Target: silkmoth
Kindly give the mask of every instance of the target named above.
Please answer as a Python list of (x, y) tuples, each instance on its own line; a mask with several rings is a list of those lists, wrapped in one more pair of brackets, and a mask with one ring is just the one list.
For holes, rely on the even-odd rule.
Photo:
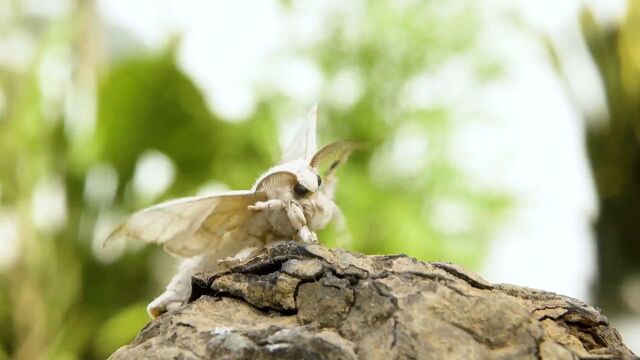
[(188, 197), (165, 202), (136, 212), (114, 230), (105, 240), (105, 244), (120, 238), (133, 238), (149, 243), (162, 244), (166, 251), (182, 259), (177, 273), (168, 284), (165, 291), (148, 305), (147, 311), (152, 318), (178, 307), (189, 298), (191, 289), (191, 276), (199, 272), (211, 271), (245, 261), (262, 248), (279, 241), (291, 239), (307, 243), (314, 243), (318, 240), (315, 231), (323, 228), (334, 218), (343, 223), (341, 212), (333, 200), (336, 183), (335, 169), (345, 161), (355, 147), (352, 141), (337, 141), (329, 144), (316, 151), (316, 137), (317, 105), (314, 105), (293, 141), (284, 151), (281, 161), (258, 178), (250, 191), (231, 191), (217, 195)]

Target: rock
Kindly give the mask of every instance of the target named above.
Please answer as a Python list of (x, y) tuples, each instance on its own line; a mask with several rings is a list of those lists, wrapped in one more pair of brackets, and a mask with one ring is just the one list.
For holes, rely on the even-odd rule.
[(624, 344), (619, 334), (598, 310), (578, 300), (548, 292), (510, 285), (493, 284), (455, 265), (444, 263), (424, 263), (404, 255), (366, 256), (321, 246), (287, 242), (265, 250), (258, 256), (227, 271), (194, 276), (192, 296), (187, 304), (150, 322), (131, 343), (115, 352), (109, 359), (392, 359), (396, 358), (419, 359), (639, 359)]

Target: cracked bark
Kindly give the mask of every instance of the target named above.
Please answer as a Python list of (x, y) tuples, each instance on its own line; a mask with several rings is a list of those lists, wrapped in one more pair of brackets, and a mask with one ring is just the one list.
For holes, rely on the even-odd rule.
[(548, 292), (503, 284), (493, 284), (455, 265), (443, 263), (424, 263), (403, 255), (383, 256), (366, 256), (320, 246), (289, 242), (266, 250), (260, 255), (229, 270), (194, 276), (192, 296), (187, 304), (150, 322), (131, 343), (115, 352), (109, 359), (395, 359), (639, 359), (623, 343), (621, 337), (598, 310), (575, 299)]

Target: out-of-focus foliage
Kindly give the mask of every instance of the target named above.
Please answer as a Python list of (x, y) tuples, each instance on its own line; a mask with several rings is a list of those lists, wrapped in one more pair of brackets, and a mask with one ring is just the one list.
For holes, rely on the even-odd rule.
[[(160, 53), (137, 52), (112, 62), (99, 34), (107, 30), (99, 25), (92, 1), (78, 2), (70, 13), (49, 19), (23, 14), (20, 1), (7, 2), (10, 14), (0, 28), (0, 42), (15, 38), (33, 51), (15, 63), (0, 62), (0, 212), (3, 236), (17, 247), (17, 254), (0, 272), (0, 359), (75, 359), (104, 358), (118, 346), (130, 340), (147, 321), (144, 306), (157, 293), (173, 269), (160, 250), (132, 245), (103, 250), (99, 241), (118, 216), (170, 197), (192, 195), (212, 180), (236, 189), (249, 188), (255, 178), (278, 158), (277, 125), (283, 114), (304, 113), (310, 104), (299, 104), (266, 87), (256, 112), (244, 122), (228, 123), (211, 114), (200, 91), (175, 63), (175, 46)], [(475, 41), (480, 24), (472, 0), (456, 6), (443, 15), (431, 3), (376, 1), (362, 9), (362, 18), (336, 18), (321, 42), (293, 50), (317, 62), (327, 80), (321, 95), (320, 135), (322, 139), (351, 138), (366, 144), (340, 172), (341, 181), (337, 198), (346, 216), (353, 241), (345, 246), (367, 253), (404, 252), (420, 258), (454, 261), (472, 266), (480, 264), (487, 240), (508, 203), (506, 196), (481, 188), (459, 171), (451, 160), (449, 142), (454, 124), (451, 108), (445, 105), (416, 105), (407, 101), (410, 85), (453, 57), (470, 56), (477, 77), (486, 80), (496, 65), (484, 58)], [(135, 184), (139, 166), (145, 154), (154, 154), (175, 170), (170, 186), (157, 194), (140, 194)], [(358, 94), (349, 102), (333, 94), (347, 78), (346, 84), (357, 83)], [(425, 147), (417, 163), (401, 164), (402, 148)], [(321, 234), (321, 240), (332, 245), (337, 241), (331, 228)]]
[[(425, 259), (448, 259), (477, 266), (486, 247), (486, 241), (507, 201), (505, 197), (475, 186), (472, 180), (464, 177), (451, 161), (449, 138), (455, 124), (450, 114), (455, 110), (443, 105), (414, 105), (408, 99), (411, 86), (424, 80), (419, 77), (435, 72), (440, 65), (458, 56), (479, 57), (471, 62), (476, 76), (482, 77), (492, 62), (482, 58), (480, 49), (475, 47), (476, 34), (481, 25), (474, 14), (476, 5), (470, 2), (455, 8), (444, 17), (437, 15), (436, 5), (414, 2), (398, 4), (391, 2), (369, 3), (366, 20), (354, 25), (350, 16), (335, 19), (324, 42), (300, 50), (319, 63), (330, 82), (352, 71), (362, 80), (362, 94), (356, 102), (347, 107), (331, 106), (332, 87), (326, 87), (321, 104), (329, 104), (322, 114), (334, 137), (352, 138), (371, 145), (367, 150), (357, 154), (340, 176), (339, 202), (348, 215), (350, 229), (356, 250), (372, 253), (404, 252)], [(395, 156), (403, 146), (416, 147), (420, 145), (410, 142), (418, 137), (426, 141), (426, 152), (413, 164), (398, 164), (402, 159)], [(444, 225), (441, 219), (449, 215), (455, 216)]]
[(592, 14), (586, 10), (582, 16), (582, 28), (592, 56), (599, 70), (603, 83), (608, 107), (606, 117), (592, 120), (593, 126), (589, 127), (587, 134), (587, 146), (599, 197), (600, 214), (595, 224), (598, 243), (598, 264), (600, 269), (596, 285), (597, 303), (610, 313), (630, 310), (640, 313), (640, 263), (638, 257), (640, 247), (640, 142), (640, 1), (629, 1), (626, 17), (619, 25), (605, 28), (599, 25)]
[(99, 112), (95, 140), (92, 145), (97, 147), (99, 161), (111, 164), (119, 174), (121, 195), (132, 178), (139, 156), (150, 149), (157, 150), (168, 156), (176, 166), (176, 176), (173, 187), (164, 197), (189, 194), (206, 182), (213, 179), (224, 182), (233, 188), (251, 188), (254, 175), (270, 166), (278, 151), (277, 147), (274, 120), (269, 114), (266, 107), (261, 108), (251, 120), (232, 125), (215, 118), (208, 110), (202, 96), (193, 84), (176, 66), (171, 52), (155, 56), (128, 60), (118, 65), (102, 79), (99, 91)]

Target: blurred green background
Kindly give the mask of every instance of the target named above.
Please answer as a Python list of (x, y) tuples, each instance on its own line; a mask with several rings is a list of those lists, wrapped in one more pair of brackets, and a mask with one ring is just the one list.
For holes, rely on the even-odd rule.
[[(103, 250), (100, 241), (124, 215), (162, 200), (214, 190), (250, 188), (256, 177), (279, 158), (280, 144), (287, 141), (312, 103), (320, 103), (319, 135), (322, 143), (344, 137), (368, 144), (341, 169), (337, 200), (347, 218), (350, 241), (339, 238), (331, 227), (320, 233), (321, 242), (365, 253), (406, 253), (423, 260), (446, 260), (480, 270), (490, 249), (491, 240), (519, 205), (517, 192), (488, 184), (470, 175), (454, 160), (457, 128), (492, 122), (490, 115), (464, 104), (471, 101), (477, 88), (490, 87), (504, 75), (503, 59), (485, 49), (481, 31), (493, 19), (485, 15), (492, 2), (461, 1), (453, 5), (443, 2), (379, 1), (347, 6), (332, 2), (320, 26), (307, 16), (319, 13), (320, 6), (288, 1), (270, 3), (282, 21), (317, 28), (311, 36), (277, 45), (274, 59), (284, 53), (297, 60), (279, 65), (291, 73), (292, 83), (278, 81), (277, 61), (265, 65), (267, 75), (272, 65), (274, 74), (249, 83), (253, 101), (226, 112), (216, 101), (223, 97), (194, 79), (193, 65), (204, 61), (185, 49), (208, 47), (206, 36), (194, 44), (174, 26), (160, 46), (151, 46), (129, 29), (111, 24), (104, 4), (91, 1), (34, 1), (0, 0), (0, 325), (0, 359), (101, 359), (131, 340), (148, 320), (144, 306), (160, 293), (176, 265), (161, 249), (134, 244), (115, 244)], [(624, 297), (640, 301), (638, 221), (640, 214), (638, 155), (638, 130), (640, 115), (640, 29), (638, 2), (629, 2), (626, 17), (610, 26), (600, 27), (588, 9), (577, 17), (602, 80), (608, 110), (602, 115), (605, 125), (588, 128), (585, 137), (599, 197), (600, 216), (595, 223), (599, 274), (594, 284), (594, 301), (612, 314), (638, 312)], [(421, 75), (461, 57), (476, 87), (454, 102), (415, 99), (412, 84), (420, 83)], [(243, 37), (220, 27), (228, 43), (209, 49), (214, 60), (199, 69), (223, 76), (215, 59), (247, 63), (233, 48), (243, 45)], [(566, 76), (556, 44), (541, 35), (535, 40), (547, 45), (549, 63), (554, 63), (559, 80)], [(318, 91), (303, 93), (312, 63)], [(155, 15), (138, 12), (135, 5), (129, 11), (134, 23)], [(528, 28), (508, 13), (499, 16), (526, 32)], [(227, 15), (241, 18), (256, 10), (245, 8)], [(430, 90), (437, 95), (448, 90), (435, 87)], [(195, 2), (177, 6), (199, 7)], [(254, 27), (249, 33), (267, 31)], [(491, 147), (491, 136), (483, 140)]]

